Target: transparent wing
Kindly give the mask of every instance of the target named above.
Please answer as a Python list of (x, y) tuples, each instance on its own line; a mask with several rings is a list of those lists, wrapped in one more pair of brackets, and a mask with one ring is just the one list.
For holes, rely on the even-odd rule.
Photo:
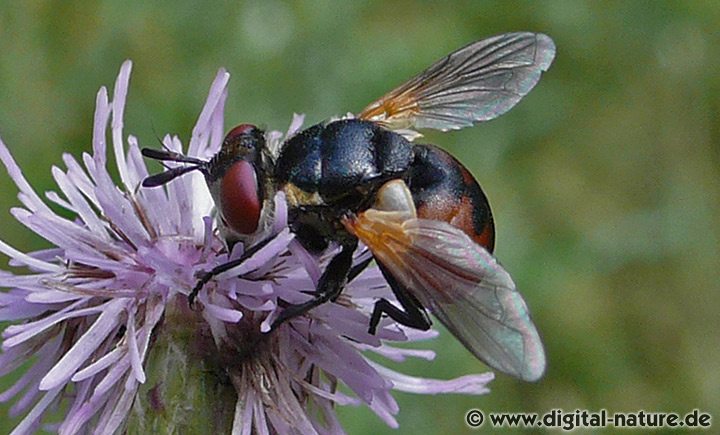
[(549, 37), (543, 34), (520, 32), (503, 34), (473, 43), (443, 58), (418, 75), (365, 108), (357, 117), (379, 122), (392, 129), (425, 128), (445, 131), (467, 127), (477, 122), (490, 120), (505, 113), (521, 100), (537, 83), (542, 72), (548, 69), (555, 55), (555, 45)]
[(474, 242), (462, 231), (444, 222), (412, 218), (401, 222), (385, 219), (387, 213), (370, 211), (357, 216), (348, 226), (370, 249), (378, 260), (383, 263), (395, 278), (412, 291), (413, 295), (427, 308), (478, 358), (494, 368), (527, 381), (536, 381), (544, 374), (546, 361), (542, 343), (525, 303), (510, 276), (486, 250)]

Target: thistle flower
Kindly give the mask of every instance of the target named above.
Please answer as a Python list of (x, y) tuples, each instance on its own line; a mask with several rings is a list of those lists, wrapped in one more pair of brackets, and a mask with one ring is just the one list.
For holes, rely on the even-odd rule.
[[(110, 101), (105, 87), (97, 95), (91, 154), (84, 154), (80, 162), (70, 155), (62, 156), (66, 169), (51, 169), (60, 192), (47, 192), (46, 200), (72, 213), (72, 220), (59, 216), (31, 187), (1, 140), (0, 159), (18, 188), (21, 205), (10, 212), (21, 223), (55, 247), (26, 254), (0, 241), (0, 250), (21, 273), (0, 272), (0, 314), (0, 320), (14, 322), (3, 331), (0, 376), (28, 367), (14, 385), (0, 395), (0, 403), (16, 398), (10, 414), (25, 416), (12, 434), (31, 433), (44, 426), (63, 434), (86, 433), (140, 432), (160, 428), (165, 432), (302, 433), (342, 433), (333, 406), (366, 404), (391, 427), (396, 427), (397, 405), (390, 392), (396, 390), (425, 394), (446, 393), (483, 394), (493, 374), (471, 375), (448, 381), (422, 379), (394, 372), (366, 356), (373, 353), (397, 362), (409, 357), (434, 358), (432, 351), (392, 347), (389, 343), (422, 340), (436, 336), (436, 332), (411, 330), (386, 320), (374, 336), (367, 332), (370, 312), (377, 297), (393, 298), (378, 269), (369, 268), (349, 284), (339, 299), (316, 308), (269, 333), (269, 325), (282, 309), (281, 302), (298, 303), (308, 299), (331, 252), (318, 258), (307, 253), (288, 230), (283, 194), (277, 194), (273, 240), (243, 264), (216, 277), (199, 295), (200, 311), (191, 310), (186, 299), (199, 274), (242, 254), (242, 245), (228, 253), (213, 226), (213, 203), (202, 178), (196, 173), (177, 178), (164, 189), (145, 189), (138, 187), (148, 173), (135, 136), (124, 134), (123, 115), (131, 67), (130, 61), (123, 63)], [(218, 150), (223, 137), (223, 112), (229, 74), (220, 69), (190, 139), (187, 155), (208, 159)], [(296, 116), (287, 134), (268, 132), (268, 141), (273, 150), (301, 127), (302, 116)], [(179, 138), (167, 135), (162, 142), (170, 150), (183, 152)], [(116, 185), (108, 169), (108, 151), (114, 156), (120, 182)], [(64, 416), (61, 422), (47, 422), (48, 414), (59, 409)], [(360, 248), (355, 261), (362, 261), (370, 253)], [(337, 390), (343, 383), (351, 394)]]

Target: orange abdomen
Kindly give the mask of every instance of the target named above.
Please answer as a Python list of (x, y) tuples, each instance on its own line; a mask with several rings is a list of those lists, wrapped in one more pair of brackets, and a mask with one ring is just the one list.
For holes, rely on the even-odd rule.
[(457, 160), (448, 153), (432, 145), (416, 145), (414, 148), (415, 156), (409, 172), (407, 183), (411, 190), (419, 218), (445, 221), (462, 230), (470, 237), (490, 252), (494, 250), (495, 236), (494, 225), (491, 211), (487, 198), (472, 174)]

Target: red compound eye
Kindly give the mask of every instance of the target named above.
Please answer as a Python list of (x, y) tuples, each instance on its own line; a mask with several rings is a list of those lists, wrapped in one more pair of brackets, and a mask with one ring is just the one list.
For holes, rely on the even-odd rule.
[(240, 124), (229, 131), (226, 136), (225, 141), (231, 141), (240, 137), (249, 135), (258, 129), (256, 126), (251, 124)]
[(233, 230), (241, 234), (252, 234), (257, 230), (261, 212), (261, 203), (258, 193), (257, 177), (253, 166), (248, 161), (237, 161), (227, 170), (221, 181), (220, 196), (222, 214), (228, 226)]

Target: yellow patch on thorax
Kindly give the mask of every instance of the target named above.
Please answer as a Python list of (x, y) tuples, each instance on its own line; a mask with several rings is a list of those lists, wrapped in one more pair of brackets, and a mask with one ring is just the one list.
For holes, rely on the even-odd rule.
[(318, 192), (308, 192), (303, 190), (292, 183), (286, 183), (282, 188), (283, 192), (285, 193), (287, 202), (290, 207), (294, 207), (306, 205), (323, 205), (324, 203)]

